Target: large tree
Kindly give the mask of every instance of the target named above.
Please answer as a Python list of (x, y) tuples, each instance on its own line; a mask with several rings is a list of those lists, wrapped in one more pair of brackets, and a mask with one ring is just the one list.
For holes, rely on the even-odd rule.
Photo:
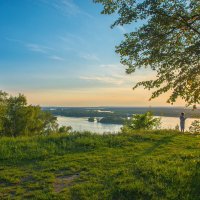
[(45, 135), (57, 132), (58, 130), (57, 118), (55, 117), (50, 113), (42, 111), (42, 109), (38, 106), (29, 105), (28, 106), (27, 101), (25, 96), (20, 94), (17, 96), (9, 96), (7, 93), (0, 91), (0, 136), (2, 135), (9, 136), (13, 136), (15, 137), (21, 135), (31, 136), (34, 135)]
[(149, 68), (156, 72), (156, 79), (139, 82), (133, 87), (144, 86), (145, 89), (154, 89), (152, 93), (151, 99), (157, 97), (163, 93), (170, 91), (169, 103), (175, 102), (178, 97), (181, 97), (188, 105), (200, 103), (200, 0), (94, 0), (95, 3), (101, 3), (104, 7), (102, 14), (118, 14), (118, 18), (111, 27), (133, 24), (137, 27), (131, 32), (126, 34), (124, 39), (119, 46), (116, 47), (116, 52), (120, 54), (121, 58), (121, 63), (127, 66), (126, 72), (129, 74), (135, 72), (136, 69), (145, 68)]

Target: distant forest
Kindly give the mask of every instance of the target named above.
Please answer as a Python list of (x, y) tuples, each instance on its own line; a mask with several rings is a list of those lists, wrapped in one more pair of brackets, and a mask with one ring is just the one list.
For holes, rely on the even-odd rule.
[(134, 114), (142, 114), (147, 112), (150, 111), (156, 116), (175, 117), (179, 117), (181, 112), (185, 113), (186, 117), (193, 118), (200, 118), (200, 110), (198, 109), (192, 110), (191, 108), (173, 107), (175, 108), (167, 107), (43, 107), (43, 110), (51, 112), (52, 114), (56, 116), (77, 117), (117, 117), (124, 118), (132, 116)]

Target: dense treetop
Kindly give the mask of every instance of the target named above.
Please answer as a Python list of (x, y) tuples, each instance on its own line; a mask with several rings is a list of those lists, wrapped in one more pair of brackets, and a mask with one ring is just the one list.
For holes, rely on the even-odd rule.
[(169, 104), (175, 102), (178, 97), (181, 97), (188, 105), (200, 103), (200, 0), (138, 0), (94, 0), (95, 3), (101, 3), (104, 7), (102, 14), (118, 14), (118, 18), (111, 27), (134, 24), (138, 27), (131, 32), (125, 34), (124, 39), (116, 48), (116, 52), (120, 54), (121, 58), (121, 63), (127, 66), (126, 72), (129, 74), (140, 68), (150, 69), (156, 72), (156, 79), (140, 82), (135, 85), (134, 89), (140, 86), (144, 86), (145, 89), (154, 89), (151, 98), (154, 98), (168, 91), (171, 92), (168, 100)]
[(58, 129), (57, 119), (51, 113), (42, 111), (40, 107), (38, 106), (29, 105), (28, 106), (27, 101), (25, 96), (20, 94), (17, 96), (9, 96), (7, 93), (0, 91), (0, 136), (4, 135), (7, 136), (13, 136), (15, 137), (21, 135), (31, 136), (36, 135), (45, 135), (56, 132)]

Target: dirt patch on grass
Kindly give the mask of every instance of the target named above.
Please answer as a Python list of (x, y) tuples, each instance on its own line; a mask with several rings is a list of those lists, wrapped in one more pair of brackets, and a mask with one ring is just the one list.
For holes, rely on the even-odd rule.
[(56, 177), (56, 179), (53, 185), (54, 187), (54, 191), (57, 193), (61, 192), (64, 189), (72, 185), (73, 185), (73, 181), (78, 178), (79, 178), (80, 175), (77, 173), (78, 174), (64, 176), (60, 176)]

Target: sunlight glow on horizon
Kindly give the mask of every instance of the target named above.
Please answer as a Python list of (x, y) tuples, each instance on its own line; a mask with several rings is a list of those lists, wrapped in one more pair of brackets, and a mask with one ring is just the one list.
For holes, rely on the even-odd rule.
[[(71, 90), (58, 90), (52, 91), (54, 90), (43, 91), (37, 92), (39, 91), (20, 91), (27, 97), (28, 103), (35, 105), (48, 106), (78, 107), (91, 107), (112, 106), (132, 106), (130, 107), (138, 106), (147, 107), (152, 106), (156, 107), (157, 106), (171, 106), (173, 105), (169, 104), (163, 101), (168, 99), (169, 94), (165, 94), (160, 97), (150, 101), (148, 100), (151, 93), (140, 88), (134, 91), (130, 88), (103, 88), (96, 90), (87, 89), (70, 91)], [(173, 106), (181, 106), (185, 106), (185, 102), (178, 100)], [(17, 92), (12, 92), (12, 95), (17, 95)]]

